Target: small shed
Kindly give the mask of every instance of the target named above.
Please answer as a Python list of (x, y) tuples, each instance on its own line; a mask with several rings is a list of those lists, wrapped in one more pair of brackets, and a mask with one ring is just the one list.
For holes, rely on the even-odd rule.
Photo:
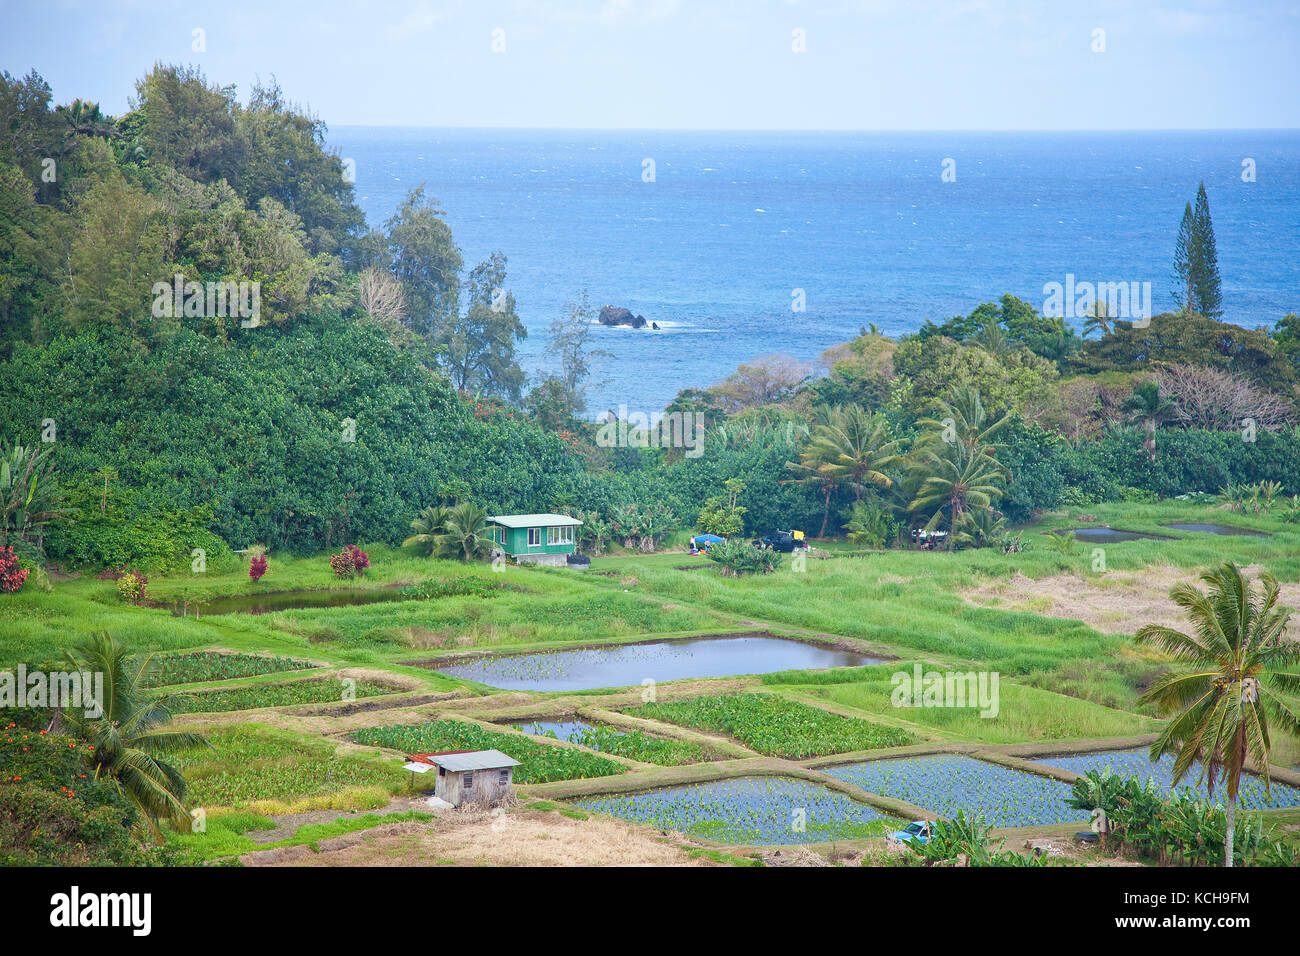
[(427, 772), (431, 767), (437, 770), (434, 795), (454, 806), (459, 806), (465, 801), (476, 797), (489, 799), (513, 785), (513, 767), (520, 763), (497, 749), (477, 751), (459, 751), (410, 755), (406, 768), (416, 772)]
[(491, 529), (495, 552), (507, 555), (522, 563), (533, 563), (566, 566), (568, 556), (575, 553), (579, 528), (583, 525), (580, 520), (566, 515), (543, 513), (535, 514), (491, 516), (488, 520)]

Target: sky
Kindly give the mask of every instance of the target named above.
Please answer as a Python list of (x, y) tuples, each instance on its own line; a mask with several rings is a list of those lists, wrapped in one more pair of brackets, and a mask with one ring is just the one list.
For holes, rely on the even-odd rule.
[(230, 0), (176, 4), (152, 0), (0, 0), (0, 68), (21, 76), (34, 68), (52, 85), (56, 101), (93, 100), (115, 116), (127, 110), (135, 81), (157, 61), (199, 65), (216, 84), (235, 85), (242, 101), (256, 78), (276, 77), (289, 100), (307, 106), (331, 125), (688, 129), (929, 130), (1300, 128), (1300, 0), (694, 0), (413, 0), (409, 2)]

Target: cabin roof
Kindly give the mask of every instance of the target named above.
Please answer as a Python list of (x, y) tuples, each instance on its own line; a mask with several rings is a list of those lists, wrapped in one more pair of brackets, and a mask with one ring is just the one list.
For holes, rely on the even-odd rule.
[(517, 766), (521, 763), (496, 749), (477, 751), (460, 751), (445, 753), (418, 754), (412, 755), (412, 761), (433, 764), (451, 772), (497, 769)]
[(570, 516), (550, 513), (540, 513), (538, 514), (510, 515), (491, 516), (488, 520), (508, 528), (518, 528), (548, 526), (580, 526), (583, 522)]

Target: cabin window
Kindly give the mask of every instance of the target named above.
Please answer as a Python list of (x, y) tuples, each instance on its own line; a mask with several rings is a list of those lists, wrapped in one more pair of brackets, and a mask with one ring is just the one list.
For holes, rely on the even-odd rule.
[(500, 770), (499, 779), (499, 783), (504, 786), (509, 784), (510, 780), (510, 771), (506, 769)]
[(446, 772), (445, 767), (439, 766), (438, 771), (438, 776), (445, 776)]
[(468, 790), (472, 789), (473, 781), (473, 772), (465, 772), (462, 777), (462, 787), (464, 790)]
[(547, 529), (548, 533), (548, 545), (567, 544), (572, 544), (574, 541), (573, 526), (567, 526), (565, 527), (552, 527)]
[(528, 528), (528, 546), (537, 546), (541, 544), (541, 528)]

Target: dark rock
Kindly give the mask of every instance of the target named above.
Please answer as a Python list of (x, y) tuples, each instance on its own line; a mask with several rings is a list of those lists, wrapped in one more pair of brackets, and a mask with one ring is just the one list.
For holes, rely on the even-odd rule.
[(644, 328), (647, 324), (647, 320), (642, 315), (635, 315), (627, 308), (608, 306), (601, 308), (598, 319), (600, 323), (609, 326), (629, 326), (633, 328)]

